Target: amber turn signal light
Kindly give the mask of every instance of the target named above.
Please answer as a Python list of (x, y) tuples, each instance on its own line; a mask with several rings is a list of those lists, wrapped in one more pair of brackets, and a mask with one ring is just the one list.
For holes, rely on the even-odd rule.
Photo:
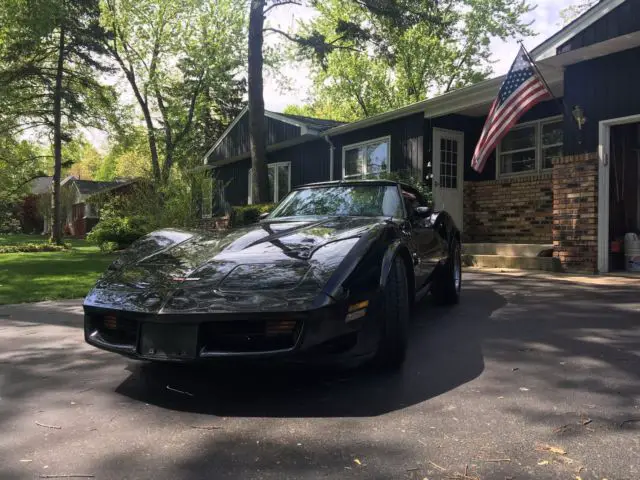
[(104, 319), (104, 324), (105, 328), (107, 328), (113, 330), (117, 329), (117, 321), (115, 316), (105, 316)]

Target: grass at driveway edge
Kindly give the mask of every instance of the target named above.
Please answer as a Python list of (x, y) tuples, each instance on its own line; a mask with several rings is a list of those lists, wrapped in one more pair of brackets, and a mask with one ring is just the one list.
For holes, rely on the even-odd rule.
[[(85, 296), (98, 278), (106, 269), (113, 259), (114, 255), (102, 253), (97, 247), (88, 245), (85, 241), (74, 240), (72, 249), (66, 251), (48, 252), (12, 253), (0, 254), (0, 304), (8, 304), (60, 299), (77, 298)], [(13, 236), (0, 236), (0, 245), (15, 244)], [(33, 240), (25, 237), (19, 241)]]

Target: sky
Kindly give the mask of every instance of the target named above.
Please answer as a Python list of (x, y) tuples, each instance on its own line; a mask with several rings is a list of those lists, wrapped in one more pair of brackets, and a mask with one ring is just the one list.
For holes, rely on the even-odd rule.
[[(266, 108), (273, 111), (280, 112), (287, 106), (293, 104), (303, 104), (308, 97), (311, 84), (309, 77), (309, 71), (302, 63), (282, 69), (291, 82), (290, 88), (284, 91), (279, 86), (278, 77), (270, 72), (266, 72), (264, 95)], [(531, 4), (537, 4), (536, 8), (525, 16), (525, 20), (533, 22), (531, 27), (536, 35), (525, 39), (523, 43), (529, 51), (549, 37), (561, 28), (559, 12), (569, 5), (574, 4), (578, 0), (531, 0)], [(291, 5), (285, 7), (275, 8), (269, 15), (268, 22), (284, 30), (291, 30), (298, 20), (308, 20), (313, 16), (311, 8)], [(491, 46), (494, 59), (494, 76), (498, 76), (506, 73), (517, 53), (519, 46), (515, 40), (505, 42), (495, 39)], [(265, 40), (275, 47), (278, 47), (278, 40), (275, 35)]]

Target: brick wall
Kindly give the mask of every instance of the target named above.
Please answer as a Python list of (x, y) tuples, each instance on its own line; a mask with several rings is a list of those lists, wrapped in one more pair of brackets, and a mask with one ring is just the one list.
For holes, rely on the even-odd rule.
[(586, 154), (569, 156), (556, 160), (553, 167), (553, 233), (554, 257), (559, 258), (562, 265), (566, 270), (594, 273), (597, 271), (597, 234), (598, 226), (597, 222), (598, 186), (598, 157), (596, 152)]
[(482, 182), (464, 182), (464, 240), (470, 242), (525, 243), (549, 244), (552, 240), (553, 208), (552, 173), (546, 173)]

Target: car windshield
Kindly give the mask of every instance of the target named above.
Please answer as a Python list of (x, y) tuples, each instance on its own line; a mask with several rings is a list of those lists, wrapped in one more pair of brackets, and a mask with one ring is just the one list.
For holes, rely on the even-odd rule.
[(393, 217), (401, 217), (403, 213), (401, 200), (396, 185), (356, 184), (352, 185), (335, 185), (304, 188), (293, 191), (278, 205), (269, 218), (275, 218), (305, 216), (361, 216), (374, 217), (378, 216)]

